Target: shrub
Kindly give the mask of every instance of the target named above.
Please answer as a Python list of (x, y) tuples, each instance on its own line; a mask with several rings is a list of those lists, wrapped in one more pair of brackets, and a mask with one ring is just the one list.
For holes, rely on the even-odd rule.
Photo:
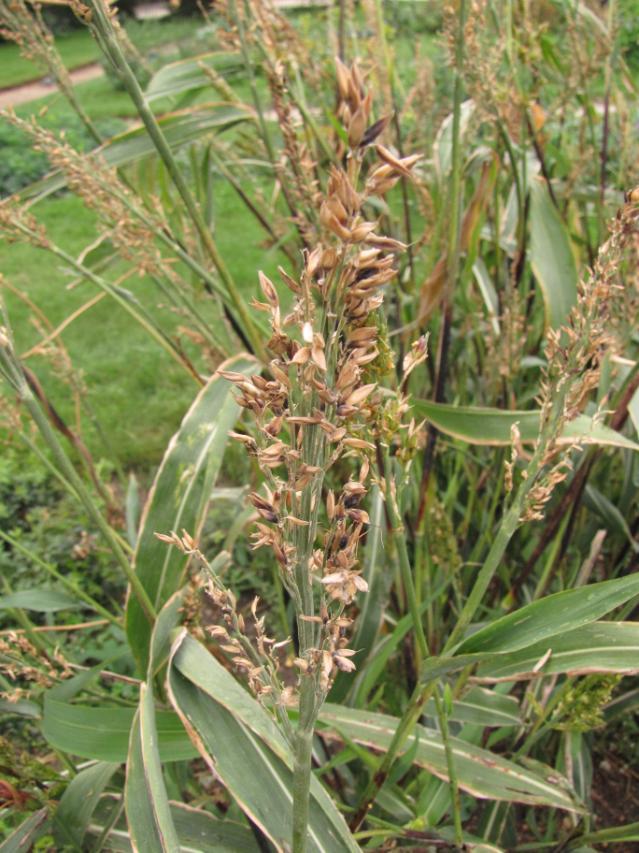
[[(0, 122), (0, 197), (10, 195), (38, 180), (51, 170), (46, 154), (35, 150), (29, 145), (24, 133), (6, 122)], [(95, 143), (80, 118), (73, 112), (65, 108), (58, 110), (52, 108), (40, 120), (43, 126), (56, 133), (63, 132), (66, 139), (78, 150), (83, 151), (91, 149)], [(96, 123), (98, 130), (107, 137), (115, 133), (124, 123), (116, 119)]]

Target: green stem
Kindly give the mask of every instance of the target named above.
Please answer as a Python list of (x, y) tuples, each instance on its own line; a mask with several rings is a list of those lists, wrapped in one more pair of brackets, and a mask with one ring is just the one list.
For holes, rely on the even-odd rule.
[(309, 806), (312, 759), (312, 743), (316, 716), (315, 709), (315, 677), (311, 674), (303, 674), (300, 692), (300, 712), (298, 724), (295, 734), (293, 786), (293, 853), (305, 853), (308, 832)]
[(0, 363), (23, 404), (24, 404), (53, 455), (56, 463), (77, 494), (89, 516), (98, 528), (128, 581), (135, 596), (138, 600), (143, 611), (152, 624), (155, 619), (155, 611), (146, 591), (134, 571), (114, 532), (102, 515), (64, 450), (26, 381), (19, 360), (16, 358), (8, 339), (4, 338), (0, 343)]
[(99, 33), (102, 46), (118, 72), (159, 155), (166, 168), (217, 271), (240, 318), (244, 331), (256, 354), (264, 361), (268, 360), (260, 335), (232, 277), (218, 250), (216, 243), (202, 214), (176, 162), (170, 147), (157, 121), (121, 48), (119, 41), (108, 16), (105, 12), (102, 0), (92, 0), (91, 5), (95, 13), (95, 25)]
[(386, 450), (384, 461), (384, 476), (386, 496), (386, 506), (391, 528), (391, 533), (397, 552), (402, 583), (407, 600), (415, 634), (417, 658), (418, 663), (430, 655), (422, 623), (419, 603), (416, 593), (406, 542), (404, 529), (396, 502), (396, 498), (391, 487), (391, 462), (389, 454)]
[(461, 819), (461, 806), (458, 782), (455, 761), (449, 734), (448, 719), (448, 712), (443, 706), (439, 695), (439, 691), (435, 691), (434, 698), (443, 743), (446, 757), (451, 797), (455, 838), (455, 843), (458, 848), (462, 849), (463, 841), (463, 831)]

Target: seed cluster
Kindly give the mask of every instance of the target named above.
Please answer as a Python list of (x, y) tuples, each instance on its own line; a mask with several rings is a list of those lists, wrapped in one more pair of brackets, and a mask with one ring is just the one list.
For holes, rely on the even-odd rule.
[[(382, 288), (396, 276), (395, 255), (406, 247), (399, 241), (377, 233), (378, 222), (367, 218), (367, 203), (372, 196), (383, 196), (401, 177), (409, 177), (417, 157), (398, 158), (383, 146), (373, 144), (387, 124), (386, 118), (370, 124), (372, 98), (366, 92), (358, 69), (338, 64), (339, 113), (349, 142), (340, 165), (332, 166), (320, 209), (321, 238), (318, 245), (304, 253), (303, 269), (298, 281), (280, 268), (281, 279), (296, 297), (291, 311), (283, 317), (275, 284), (261, 272), (259, 278), (265, 301), (253, 305), (270, 315), (272, 335), (267, 345), (273, 357), (268, 366), (269, 375), (247, 377), (227, 371), (222, 374), (237, 385), (239, 404), (252, 414), (257, 428), (253, 434), (231, 433), (256, 458), (266, 478), (266, 488), (249, 496), (258, 516), (253, 547), (271, 547), (279, 566), (282, 580), (296, 605), (300, 643), (299, 670), (316, 677), (320, 693), (325, 694), (337, 669), (354, 670), (344, 631), (351, 622), (344, 609), (367, 587), (358, 559), (358, 546), (370, 518), (361, 505), (367, 493), (371, 468), (371, 430), (382, 396), (374, 377), (381, 346), (379, 314), (383, 299)], [(343, 485), (334, 492), (325, 486), (326, 473), (338, 464)], [(374, 145), (378, 160), (363, 174), (367, 151)]]
[[(144, 208), (137, 200), (134, 193), (123, 184), (116, 173), (99, 154), (82, 155), (65, 141), (39, 126), (35, 119), (25, 120), (20, 118), (10, 111), (2, 113), (5, 119), (30, 137), (33, 149), (45, 153), (53, 167), (64, 173), (67, 187), (82, 199), (86, 206), (97, 214), (119, 254), (134, 265), (140, 275), (172, 275), (170, 268), (163, 259), (154, 239), (154, 232), (166, 228), (166, 224), (157, 213)], [(3, 224), (0, 206), (0, 227)]]
[(587, 439), (580, 441), (567, 439), (562, 435), (564, 426), (581, 414), (593, 392), (599, 385), (602, 365), (605, 356), (620, 352), (619, 331), (625, 321), (623, 314), (630, 309), (630, 316), (637, 317), (636, 296), (625, 284), (626, 259), (636, 251), (639, 228), (639, 211), (633, 201), (626, 201), (613, 222), (608, 240), (601, 246), (590, 274), (580, 283), (577, 302), (561, 329), (548, 329), (545, 349), (548, 365), (544, 373), (539, 401), (542, 413), (542, 424), (547, 423), (550, 433), (543, 445), (542, 473), (529, 492), (524, 521), (541, 520), (544, 516), (544, 509), (556, 487), (566, 479), (572, 470), (571, 451), (580, 449)]

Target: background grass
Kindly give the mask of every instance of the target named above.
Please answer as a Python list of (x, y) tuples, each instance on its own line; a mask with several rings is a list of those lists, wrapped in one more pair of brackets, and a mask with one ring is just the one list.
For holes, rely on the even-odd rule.
[[(171, 17), (166, 19), (145, 21), (127, 20), (126, 30), (131, 40), (140, 51), (147, 52), (167, 44), (175, 44), (184, 39), (196, 37), (197, 31), (203, 28), (203, 22), (200, 18)], [(82, 28), (56, 35), (56, 46), (67, 69), (71, 70), (99, 60), (102, 54), (88, 29)], [(39, 65), (21, 56), (18, 45), (8, 43), (0, 45), (0, 89), (12, 87), (41, 78), (45, 73)]]
[[(0, 50), (0, 88), (6, 88), (15, 86), (35, 80), (43, 76), (43, 69), (37, 64), (21, 56), (18, 46), (14, 44), (3, 44)], [(66, 67), (71, 70), (96, 61), (100, 58), (99, 48), (88, 31), (81, 29), (62, 34), (56, 39), (57, 46)]]
[[(96, 458), (112, 457), (124, 468), (146, 469), (156, 464), (197, 390), (197, 384), (118, 306), (107, 297), (68, 326), (61, 338), (75, 364), (82, 364), (82, 377), (88, 389), (87, 401), (98, 425), (88, 430), (85, 439)], [(12, 290), (20, 290), (41, 309), (54, 327), (96, 294), (84, 284), (68, 290), (73, 277), (47, 254), (23, 243), (0, 252), (0, 272), (10, 286), (2, 290), (16, 333), (19, 350), (27, 351), (41, 336), (32, 323), (32, 310)], [(264, 253), (259, 244), (262, 232), (227, 185), (218, 180), (215, 187), (217, 235), (223, 255), (229, 259), (243, 291), (254, 293), (257, 267), (264, 266)], [(95, 219), (76, 196), (63, 195), (42, 201), (34, 211), (54, 241), (76, 255), (95, 238)], [(127, 32), (139, 49), (152, 59), (154, 49), (170, 41), (172, 50), (162, 52), (162, 61), (203, 51), (201, 19), (173, 18), (165, 21), (127, 22)], [(136, 112), (128, 96), (109, 74), (74, 87), (86, 110), (105, 136), (121, 131)], [(92, 145), (64, 97), (57, 92), (22, 105), (15, 110), (22, 117), (39, 116), (39, 122), (58, 132), (64, 129), (71, 144), (81, 149)], [(31, 150), (18, 132), (4, 123), (0, 128), (0, 150), (9, 177), (21, 171), (34, 181), (46, 167), (45, 156)], [(168, 332), (179, 337), (180, 318), (170, 314), (152, 282), (145, 278), (129, 279), (125, 286), (135, 292)], [(34, 356), (28, 364), (44, 382), (57, 409), (65, 420), (74, 417), (68, 387), (54, 372), (48, 360)], [(96, 48), (87, 32), (75, 31), (58, 39), (64, 60), (70, 68), (81, 55), (90, 56), (88, 48)], [(1, 45), (0, 50), (0, 85), (6, 85), (11, 73), (33, 74), (33, 64), (15, 58), (15, 45)], [(203, 298), (201, 308), (205, 314), (212, 309)], [(195, 359), (198, 353), (184, 341), (185, 347)], [(20, 188), (8, 183), (7, 192)]]
[[(113, 456), (124, 468), (146, 468), (158, 463), (169, 439), (199, 388), (193, 381), (122, 308), (106, 298), (74, 321), (61, 336), (73, 362), (82, 365), (82, 375), (88, 390), (87, 399), (100, 427), (87, 431), (87, 442), (96, 457)], [(0, 272), (13, 287), (22, 291), (42, 310), (55, 327), (97, 293), (84, 283), (70, 290), (71, 274), (44, 252), (24, 244), (17, 244), (0, 254)], [(236, 201), (233, 190), (219, 180), (215, 185), (217, 237), (225, 257), (232, 260), (236, 279), (245, 293), (256, 293), (257, 269), (265, 266), (263, 250), (259, 248), (260, 232), (254, 221)], [(52, 239), (72, 253), (78, 254), (95, 236), (94, 217), (76, 196), (65, 195), (42, 202), (37, 209), (38, 217), (46, 227)], [(170, 333), (179, 337), (180, 318), (170, 314), (152, 281), (142, 278), (128, 279), (124, 286), (133, 291)], [(27, 351), (40, 337), (31, 320), (31, 309), (5, 286), (4, 295), (17, 338), (18, 350)], [(54, 404), (64, 418), (71, 419), (73, 411), (68, 389), (55, 375), (48, 361), (34, 357), (28, 361), (30, 368), (45, 380)], [(205, 317), (211, 307), (203, 297), (200, 307)], [(184, 348), (197, 360), (197, 352), (183, 339)], [(100, 435), (109, 436), (107, 448)]]

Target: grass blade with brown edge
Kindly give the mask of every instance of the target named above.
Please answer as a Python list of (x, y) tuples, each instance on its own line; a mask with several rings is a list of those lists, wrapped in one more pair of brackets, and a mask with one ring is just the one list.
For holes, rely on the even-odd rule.
[[(135, 572), (158, 611), (182, 583), (188, 560), (182, 553), (159, 541), (154, 534), (186, 530), (196, 539), (201, 528), (212, 489), (221, 465), (229, 431), (237, 419), (239, 408), (232, 393), (233, 384), (216, 373), (198, 395), (184, 418), (179, 430), (169, 444), (143, 511), (134, 561)], [(126, 629), (131, 648), (142, 670), (147, 667), (152, 625), (142, 619), (139, 605), (131, 596), (127, 604)], [(223, 368), (248, 374), (258, 370), (258, 364), (251, 356), (241, 355), (224, 362)]]
[[(511, 426), (517, 425), (522, 443), (528, 444), (536, 441), (539, 434), (541, 413), (537, 410), (525, 411), (472, 406), (460, 406), (424, 400), (414, 400), (413, 405), (416, 413), (430, 422), (441, 432), (472, 444), (494, 446), (506, 446), (512, 444)], [(617, 431), (586, 415), (580, 415), (563, 426), (562, 436), (557, 440), (567, 443), (577, 441), (582, 444), (607, 446), (639, 450), (639, 444)]]
[[(460, 788), (480, 798), (549, 806), (578, 812), (582, 811), (582, 806), (575, 796), (551, 778), (556, 772), (549, 767), (547, 777), (524, 768), (496, 754), (454, 737), (450, 739)], [(343, 734), (352, 741), (366, 745), (383, 752), (392, 742), (394, 732), (399, 720), (391, 716), (326, 704), (320, 714), (320, 723)], [(405, 750), (411, 750), (417, 740), (414, 763), (442, 779), (449, 778), (443, 741), (438, 731), (418, 725), (406, 741)]]
[(184, 597), (183, 588), (170, 598), (159, 613), (152, 633), (147, 674), (147, 682), (140, 685), (139, 705), (131, 727), (124, 796), (129, 832), (136, 851), (172, 853), (180, 850), (178, 835), (172, 817), (167, 791), (165, 786), (156, 725), (156, 712), (153, 691), (155, 673), (162, 667), (170, 649), (169, 638), (179, 619)]
[[(168, 683), (171, 700), (202, 757), (221, 780), (245, 813), (270, 839), (280, 852), (289, 848), (293, 825), (292, 819), (293, 803), (293, 756), (282, 734), (271, 717), (257, 702), (205, 648), (183, 631), (175, 641), (169, 665)], [(307, 850), (311, 853), (334, 853), (359, 850), (337, 808), (316, 778), (312, 776), (310, 789), (311, 805), (309, 818)]]

